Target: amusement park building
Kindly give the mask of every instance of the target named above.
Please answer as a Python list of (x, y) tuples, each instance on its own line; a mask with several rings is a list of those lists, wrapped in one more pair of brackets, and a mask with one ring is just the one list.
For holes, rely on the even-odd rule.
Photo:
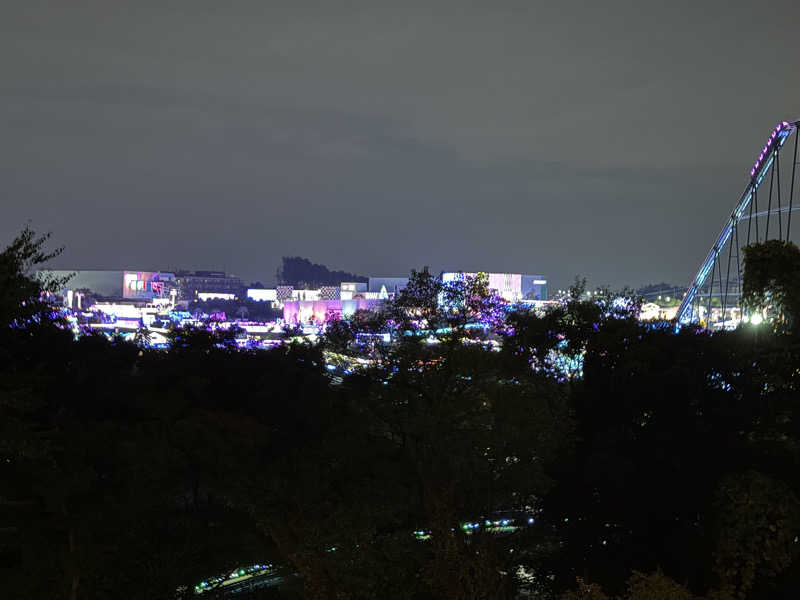
[(175, 277), (173, 273), (157, 271), (115, 270), (53, 270), (40, 273), (60, 277), (70, 277), (62, 291), (65, 297), (71, 292), (86, 290), (98, 298), (133, 300), (150, 300), (168, 295), (169, 291), (174, 285)]
[[(508, 302), (518, 302), (526, 300), (547, 300), (547, 282), (544, 276), (509, 273), (485, 273), (488, 278), (488, 288)], [(454, 272), (443, 272), (442, 281), (446, 283), (462, 280), (467, 277), (475, 277), (478, 273)]]
[(179, 271), (175, 274), (175, 278), (178, 283), (182, 299), (187, 300), (192, 300), (200, 293), (213, 293), (232, 294), (235, 296), (241, 296), (244, 289), (243, 281), (238, 277), (219, 271)]
[(294, 324), (322, 324), (332, 318), (337, 319), (342, 318), (346, 319), (350, 317), (358, 310), (374, 310), (380, 306), (382, 300), (359, 299), (337, 300), (296, 301), (286, 301), (283, 305), (284, 322)]

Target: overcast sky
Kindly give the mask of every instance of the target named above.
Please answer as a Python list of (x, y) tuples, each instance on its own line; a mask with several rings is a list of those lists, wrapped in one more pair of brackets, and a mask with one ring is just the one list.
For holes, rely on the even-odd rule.
[(777, 120), (800, 119), (800, 1), (468, 1), (318, 2), (259, 0), (0, 0), (0, 244), (6, 244), (27, 221), (67, 247), (54, 266), (69, 268), (225, 269), (249, 280), (272, 281), (281, 255), (300, 255), (336, 268), (368, 275), (401, 275), (416, 267), (523, 272), (546, 275), (557, 288), (581, 274), (598, 284), (688, 283), (744, 187), (752, 161)]

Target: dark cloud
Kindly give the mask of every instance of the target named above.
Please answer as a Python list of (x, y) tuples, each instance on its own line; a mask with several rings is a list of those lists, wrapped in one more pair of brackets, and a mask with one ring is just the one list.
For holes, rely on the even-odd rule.
[(66, 245), (64, 267), (224, 268), (251, 279), (270, 279), (282, 254), (299, 255), (353, 272), (400, 274), (414, 266), (543, 272), (559, 286), (578, 274), (615, 285), (688, 280), (737, 198), (754, 153), (777, 119), (800, 117), (798, 8), (795, 2), (543, 2), (307, 3), (179, 1), (173, 2), (48, 2), (28, 0), (0, 6), (0, 174), (4, 195), (0, 239), (8, 239), (28, 219)]

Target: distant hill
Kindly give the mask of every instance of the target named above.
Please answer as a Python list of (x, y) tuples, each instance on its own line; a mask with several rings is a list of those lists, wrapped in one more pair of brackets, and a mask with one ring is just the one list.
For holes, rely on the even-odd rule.
[(338, 285), (342, 282), (365, 282), (369, 279), (363, 276), (339, 270), (331, 271), (324, 265), (312, 263), (309, 259), (296, 256), (292, 257), (284, 256), (276, 274), (276, 278), (279, 285), (291, 285), (297, 288), (314, 288), (324, 285)]

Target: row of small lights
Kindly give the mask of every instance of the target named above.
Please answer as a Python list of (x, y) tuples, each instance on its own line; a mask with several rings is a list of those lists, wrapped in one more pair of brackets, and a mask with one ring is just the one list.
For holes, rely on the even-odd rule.
[(769, 147), (781, 131), (785, 128), (789, 126), (789, 122), (783, 121), (777, 125), (771, 134), (767, 142), (763, 148), (750, 173), (751, 177), (755, 175), (764, 159), (768, 154)]
[(218, 584), (226, 580), (230, 580), (247, 575), (252, 575), (253, 573), (266, 571), (272, 568), (272, 565), (268, 564), (265, 565), (257, 564), (246, 568), (233, 571), (230, 575), (213, 578), (207, 581), (203, 581), (199, 584), (195, 586), (195, 593), (200, 594), (207, 590), (211, 586)]
[[(273, 568), (271, 564), (257, 564), (246, 568), (234, 571), (229, 575), (212, 578), (207, 581), (203, 581), (194, 588), (195, 594), (201, 594), (216, 584), (248, 575), (259, 574), (264, 572)], [(485, 520), (483, 526), (488, 528), (493, 527), (515, 527), (510, 519), (502, 519), (494, 521)], [(461, 529), (469, 533), (480, 528), (481, 524), (477, 522), (468, 522), (461, 524)], [(418, 539), (427, 539), (431, 536), (431, 531), (417, 530), (412, 533)], [(534, 523), (533, 517), (529, 517), (526, 522), (530, 525)], [(332, 547), (327, 551), (332, 552), (336, 551), (336, 547)]]
[[(483, 527), (487, 528), (502, 527), (507, 527), (517, 529), (519, 526), (514, 525), (512, 519), (502, 519), (493, 521), (489, 520), (485, 520), (483, 524), (476, 522), (465, 522), (460, 525), (461, 530), (470, 533)], [(428, 539), (431, 535), (432, 531), (421, 530), (417, 530), (412, 533), (416, 538), (421, 540)], [(527, 522), (530, 526), (534, 523), (534, 517), (528, 517)]]
[[(591, 296), (592, 294), (596, 295), (600, 295), (601, 294), (600, 290), (598, 290), (594, 292), (590, 291), (587, 291), (586, 294), (587, 296)], [(559, 290), (561, 289), (557, 290), (557, 293), (561, 295), (565, 294), (568, 292), (565, 290)]]

